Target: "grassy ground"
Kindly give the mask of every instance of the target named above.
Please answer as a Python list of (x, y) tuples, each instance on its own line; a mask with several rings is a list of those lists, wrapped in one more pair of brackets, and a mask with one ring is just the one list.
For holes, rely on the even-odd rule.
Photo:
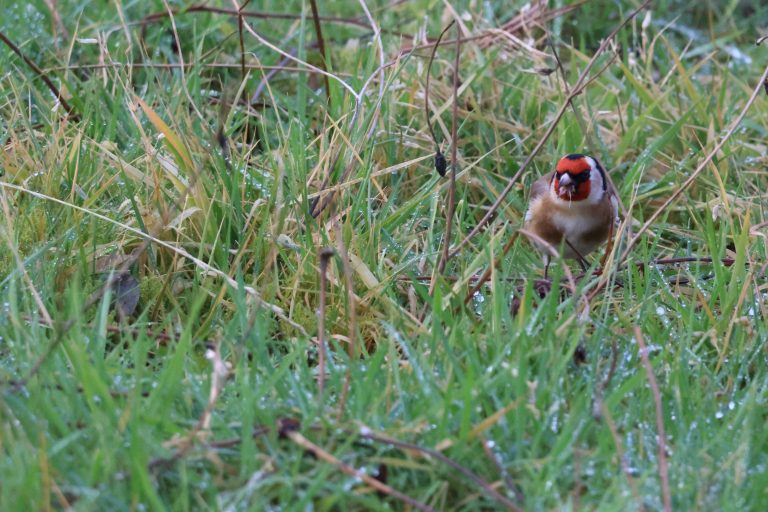
[[(36, 1), (0, 5), (0, 28), (68, 99), (65, 106), (8, 46), (0, 48), (0, 295), (0, 510), (403, 510), (407, 497), (435, 510), (585, 510), (663, 509), (665, 484), (679, 510), (763, 510), (768, 500), (768, 340), (765, 267), (768, 101), (762, 91), (734, 133), (677, 201), (664, 204), (715, 148), (742, 111), (768, 62), (768, 48), (754, 44), (768, 29), (768, 9), (737, 2), (656, 2), (627, 25), (594, 65), (589, 83), (505, 198), (491, 223), (448, 261), (443, 276), (436, 272), (446, 237), (454, 247), (474, 228), (545, 133), (601, 42), (640, 2), (590, 2), (562, 15), (544, 16), (564, 3), (535, 4), (515, 31), (498, 30), (520, 14), (523, 2), (320, 2), (321, 20), (329, 79), (311, 71), (323, 65), (309, 1), (255, 2), (245, 10), (300, 15), (289, 19), (245, 17), (240, 38), (237, 17), (211, 12), (166, 13), (194, 2), (52, 2)], [(553, 266), (553, 291), (541, 298), (532, 285), (543, 276), (539, 257), (522, 237), (505, 247), (522, 220), (529, 185), (566, 152), (597, 154), (610, 171), (627, 212), (605, 277), (582, 278), (574, 294), (563, 266)], [(456, 212), (448, 234), (449, 180), (435, 174), (424, 108), (428, 45), (456, 13), (469, 40), (461, 45), (457, 115)], [(430, 103), (437, 138), (449, 160), (455, 49), (451, 30), (432, 64)], [(487, 268), (491, 278), (464, 304), (469, 290)], [(661, 212), (629, 249), (628, 241), (657, 210)], [(564, 70), (558, 72), (546, 34), (556, 43)], [(668, 258), (713, 258), (707, 261), (650, 264)], [(364, 9), (382, 30), (381, 42), (372, 33)], [(329, 353), (317, 350), (322, 332)]]

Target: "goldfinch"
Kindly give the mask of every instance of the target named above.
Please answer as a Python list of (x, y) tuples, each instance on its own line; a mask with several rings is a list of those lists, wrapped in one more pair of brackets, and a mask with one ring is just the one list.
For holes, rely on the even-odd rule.
[[(525, 228), (556, 248), (563, 244), (563, 257), (577, 260), (586, 271), (586, 256), (600, 246), (611, 236), (618, 221), (618, 202), (608, 183), (604, 169), (596, 159), (582, 154), (568, 154), (557, 163), (555, 171), (547, 174), (536, 181), (533, 186), (528, 210), (525, 216)], [(543, 253), (546, 264), (545, 273), (546, 278), (550, 260), (550, 252), (541, 244), (534, 241), (534, 246)]]

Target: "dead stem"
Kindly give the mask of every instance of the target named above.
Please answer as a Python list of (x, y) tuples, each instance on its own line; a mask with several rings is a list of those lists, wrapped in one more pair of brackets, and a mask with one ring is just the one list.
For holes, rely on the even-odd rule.
[(640, 355), (646, 372), (646, 376), (653, 395), (656, 415), (659, 467), (659, 474), (662, 487), (664, 510), (666, 512), (671, 512), (672, 508), (668, 472), (668, 464), (666, 450), (666, 439), (661, 396), (648, 355), (648, 349), (644, 341), (643, 335), (639, 326), (634, 326), (635, 338), (639, 346)]
[(608, 408), (603, 401), (602, 408), (602, 412), (601, 416), (605, 419), (606, 424), (608, 427), (616, 449), (616, 455), (619, 460), (619, 464), (624, 475), (628, 483), (639, 512), (644, 512), (643, 502), (638, 490), (637, 485), (632, 475), (629, 467), (625, 458), (625, 454), (619, 433)]
[(444, 176), (446, 169), (445, 157), (442, 153), (433, 128), (429, 108), (430, 84), (431, 74), (431, 70), (435, 55), (440, 42), (445, 34), (455, 22), (453, 19), (442, 31), (437, 39), (436, 43), (433, 45), (427, 67), (426, 75), (424, 108), (427, 126), (435, 147), (435, 157), (434, 164), (435, 168), (440, 175)]
[[(322, 32), (321, 23), (317, 6), (316, 0), (310, 0), (311, 11), (317, 40), (318, 48), (320, 55), (320, 67), (325, 71), (327, 71), (327, 65), (326, 60), (329, 56), (326, 52), (325, 45)], [(327, 75), (324, 75), (325, 90), (327, 103), (330, 108), (331, 103), (331, 98), (330, 83)]]
[(418, 452), (425, 456), (439, 460), (457, 471), (480, 487), (485, 492), (508, 509), (514, 512), (518, 512), (523, 510), (513, 502), (499, 493), (487, 482), (467, 468), (446, 456), (436, 450), (420, 446), (416, 444), (397, 440), (387, 436), (376, 434), (365, 428), (356, 434), (364, 438), (374, 441), (387, 444), (401, 448)]
[(380, 492), (397, 499), (410, 506), (424, 512), (435, 512), (435, 509), (406, 495), (370, 476), (364, 472), (343, 462), (319, 446), (306, 439), (302, 434), (296, 431), (289, 431), (285, 434), (290, 440), (311, 453), (317, 458), (335, 466), (344, 473), (359, 479)]
[(458, 164), (457, 154), (458, 150), (457, 132), (458, 126), (458, 94), (459, 82), (460, 46), (461, 28), (457, 23), (457, 37), (455, 45), (455, 54), (453, 74), (453, 98), (452, 113), (451, 136), (451, 169), (448, 199), (448, 207), (446, 213), (446, 225), (442, 255), (438, 268), (438, 273), (443, 274), (449, 258), (449, 249), (451, 243), (456, 191), (456, 179)]
[(446, 210), (446, 226), (443, 238), (443, 245), (441, 255), (432, 278), (429, 291), (430, 295), (434, 294), (434, 290), (437, 283), (437, 276), (444, 273), (449, 257), (449, 252), (452, 236), (453, 221), (455, 206), (456, 184), (456, 177), (458, 164), (457, 159), (458, 145), (457, 141), (458, 113), (459, 62), (460, 58), (460, 42), (461, 30), (459, 24), (457, 24), (457, 36), (455, 46), (455, 51), (453, 75), (453, 98), (452, 113), (451, 136), (451, 167), (450, 180), (448, 194), (448, 206)]
[(327, 273), (328, 263), (334, 252), (332, 248), (321, 248), (318, 254), (320, 271), (320, 292), (318, 316), (318, 364), (319, 368), (318, 381), (318, 401), (322, 403), (324, 391), (326, 375), (326, 355), (325, 326), (327, 283)]
[(350, 366), (355, 357), (358, 357), (360, 353), (357, 344), (357, 303), (354, 291), (354, 283), (350, 266), (348, 253), (343, 238), (343, 234), (339, 219), (336, 215), (333, 225), (337, 246), (337, 250), (342, 260), (342, 268), (344, 275), (347, 292), (347, 304), (349, 320), (347, 351), (348, 360), (345, 375), (344, 382), (339, 400), (337, 421), (341, 421), (343, 417), (346, 403), (351, 383), (351, 373)]

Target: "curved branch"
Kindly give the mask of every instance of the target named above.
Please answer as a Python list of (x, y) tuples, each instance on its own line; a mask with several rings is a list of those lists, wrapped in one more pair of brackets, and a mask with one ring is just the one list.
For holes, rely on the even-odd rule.
[(26, 65), (36, 73), (43, 81), (48, 88), (53, 94), (64, 109), (66, 110), (67, 114), (75, 120), (79, 120), (79, 115), (75, 113), (73, 107), (69, 103), (62, 95), (60, 91), (45, 73), (45, 72), (36, 65), (36, 63), (29, 58), (0, 30), (0, 40), (24, 61)]

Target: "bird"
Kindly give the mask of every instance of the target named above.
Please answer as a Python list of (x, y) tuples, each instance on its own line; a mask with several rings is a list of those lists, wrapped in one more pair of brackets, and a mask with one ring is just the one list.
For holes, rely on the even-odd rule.
[[(588, 266), (585, 257), (611, 238), (618, 223), (618, 202), (602, 166), (597, 159), (587, 155), (574, 153), (566, 155), (558, 161), (554, 171), (546, 174), (534, 182), (524, 222), (525, 229), (556, 248), (563, 244), (562, 253), (565, 258), (576, 259), (585, 272)], [(533, 239), (533, 245), (544, 255), (546, 280), (551, 257), (551, 249)]]

